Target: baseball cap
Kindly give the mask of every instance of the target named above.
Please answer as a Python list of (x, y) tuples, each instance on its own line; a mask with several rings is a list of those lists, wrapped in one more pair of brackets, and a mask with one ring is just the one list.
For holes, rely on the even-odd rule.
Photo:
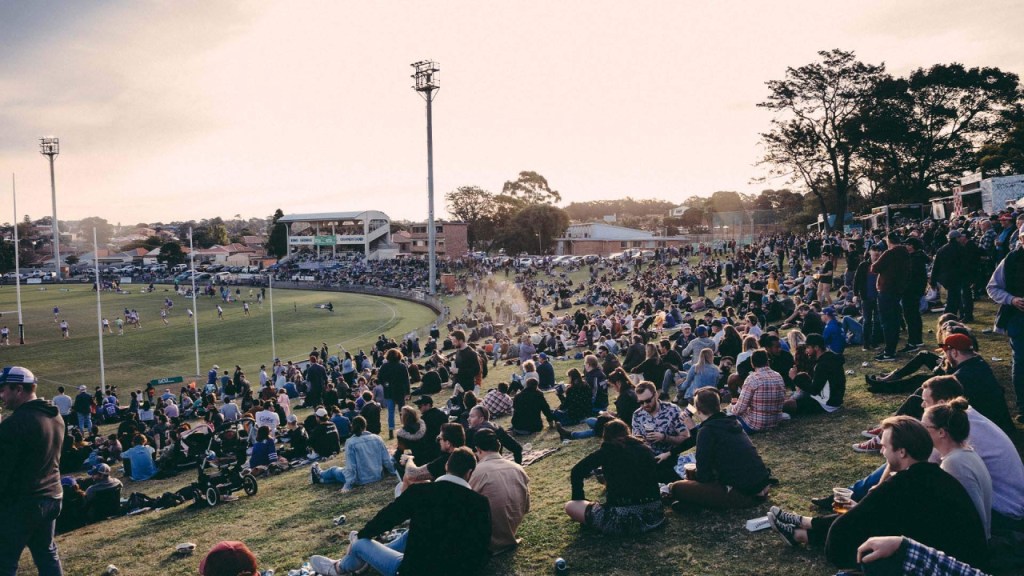
[(87, 391), (87, 386), (83, 385), (81, 385), (78, 387), (78, 391), (83, 392)]
[(957, 229), (953, 229), (948, 232), (947, 237), (950, 240), (956, 239), (961, 237), (964, 235)]
[(215, 364), (212, 367), (212, 369), (219, 369), (219, 365)]
[(287, 418), (287, 422), (292, 423), (297, 423), (298, 419), (296, 415), (294, 414), (289, 414)]
[(825, 307), (822, 311), (823, 314), (831, 316), (835, 316), (836, 312), (835, 308), (831, 306), (827, 306), (829, 307)]
[(61, 483), (62, 487), (70, 487), (77, 486), (77, 480), (72, 476), (61, 476)]
[(214, 546), (199, 564), (199, 573), (203, 576), (236, 576), (240, 573), (247, 572), (255, 574), (258, 569), (255, 556), (252, 552), (244, 543), (236, 541), (222, 541)]
[(543, 360), (547, 360), (548, 358), (547, 354), (542, 352), (542, 353), (539, 354), (538, 357)]
[(30, 370), (17, 366), (9, 366), (4, 368), (0, 376), (0, 385), (5, 384), (16, 384), (21, 383), (32, 384), (36, 383), (36, 379), (34, 375)]
[(953, 349), (961, 351), (969, 351), (973, 350), (973, 343), (969, 336), (962, 334), (951, 334), (945, 338), (944, 343), (936, 350), (939, 351)]
[(433, 400), (430, 396), (424, 395), (413, 402), (418, 406), (422, 405), (429, 404), (433, 405)]
[(703, 325), (698, 325), (696, 329), (696, 335), (699, 336), (706, 336), (707, 332), (707, 328), (706, 326), (702, 324)]
[(98, 474), (103, 475), (108, 475), (112, 472), (110, 466), (104, 463), (99, 463), (91, 468), (88, 473), (92, 475)]
[(315, 411), (315, 415), (319, 417), (326, 417), (328, 413), (327, 412), (325, 408), (319, 408)]

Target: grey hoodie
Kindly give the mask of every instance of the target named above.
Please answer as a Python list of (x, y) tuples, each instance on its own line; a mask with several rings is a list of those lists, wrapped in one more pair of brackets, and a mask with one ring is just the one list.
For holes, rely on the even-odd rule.
[(60, 481), (59, 464), (65, 430), (64, 423), (57, 408), (48, 401), (37, 399), (23, 404), (8, 417), (0, 422), (0, 507), (26, 499), (62, 498), (62, 489)]

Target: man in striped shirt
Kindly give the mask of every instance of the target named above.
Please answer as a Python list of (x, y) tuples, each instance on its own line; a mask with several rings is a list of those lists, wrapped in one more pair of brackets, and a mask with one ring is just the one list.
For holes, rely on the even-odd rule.
[(737, 417), (745, 430), (749, 433), (762, 431), (776, 426), (782, 418), (782, 410), (785, 399), (785, 385), (782, 376), (769, 367), (769, 358), (766, 350), (758, 349), (751, 354), (751, 363), (754, 369), (747, 377), (743, 383), (737, 403), (731, 407), (731, 414)]

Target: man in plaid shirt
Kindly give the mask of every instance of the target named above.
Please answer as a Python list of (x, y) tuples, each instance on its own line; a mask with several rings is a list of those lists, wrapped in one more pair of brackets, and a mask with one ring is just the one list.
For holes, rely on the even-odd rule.
[(751, 363), (754, 369), (743, 382), (738, 402), (731, 409), (731, 414), (737, 417), (747, 433), (762, 431), (776, 426), (782, 418), (783, 406), (785, 399), (785, 384), (781, 375), (770, 368), (768, 353), (763, 349), (758, 349), (751, 354)]
[(869, 537), (858, 549), (858, 559), (866, 576), (889, 574), (900, 574), (914, 576), (985, 576), (985, 573), (942, 552), (909, 538), (898, 536)]
[(486, 408), (492, 417), (496, 417), (512, 413), (513, 402), (508, 393), (509, 386), (506, 382), (500, 382), (497, 389), (491, 389), (480, 402)]

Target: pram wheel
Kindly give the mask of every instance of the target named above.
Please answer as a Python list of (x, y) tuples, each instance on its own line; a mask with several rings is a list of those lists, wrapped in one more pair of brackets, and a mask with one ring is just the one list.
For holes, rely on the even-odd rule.
[(256, 480), (252, 475), (248, 475), (242, 478), (242, 488), (246, 495), (251, 496), (255, 495), (258, 490), (258, 485)]
[(210, 507), (214, 507), (219, 503), (220, 499), (220, 495), (216, 487), (211, 486), (207, 488), (204, 494), (204, 500), (206, 504)]

